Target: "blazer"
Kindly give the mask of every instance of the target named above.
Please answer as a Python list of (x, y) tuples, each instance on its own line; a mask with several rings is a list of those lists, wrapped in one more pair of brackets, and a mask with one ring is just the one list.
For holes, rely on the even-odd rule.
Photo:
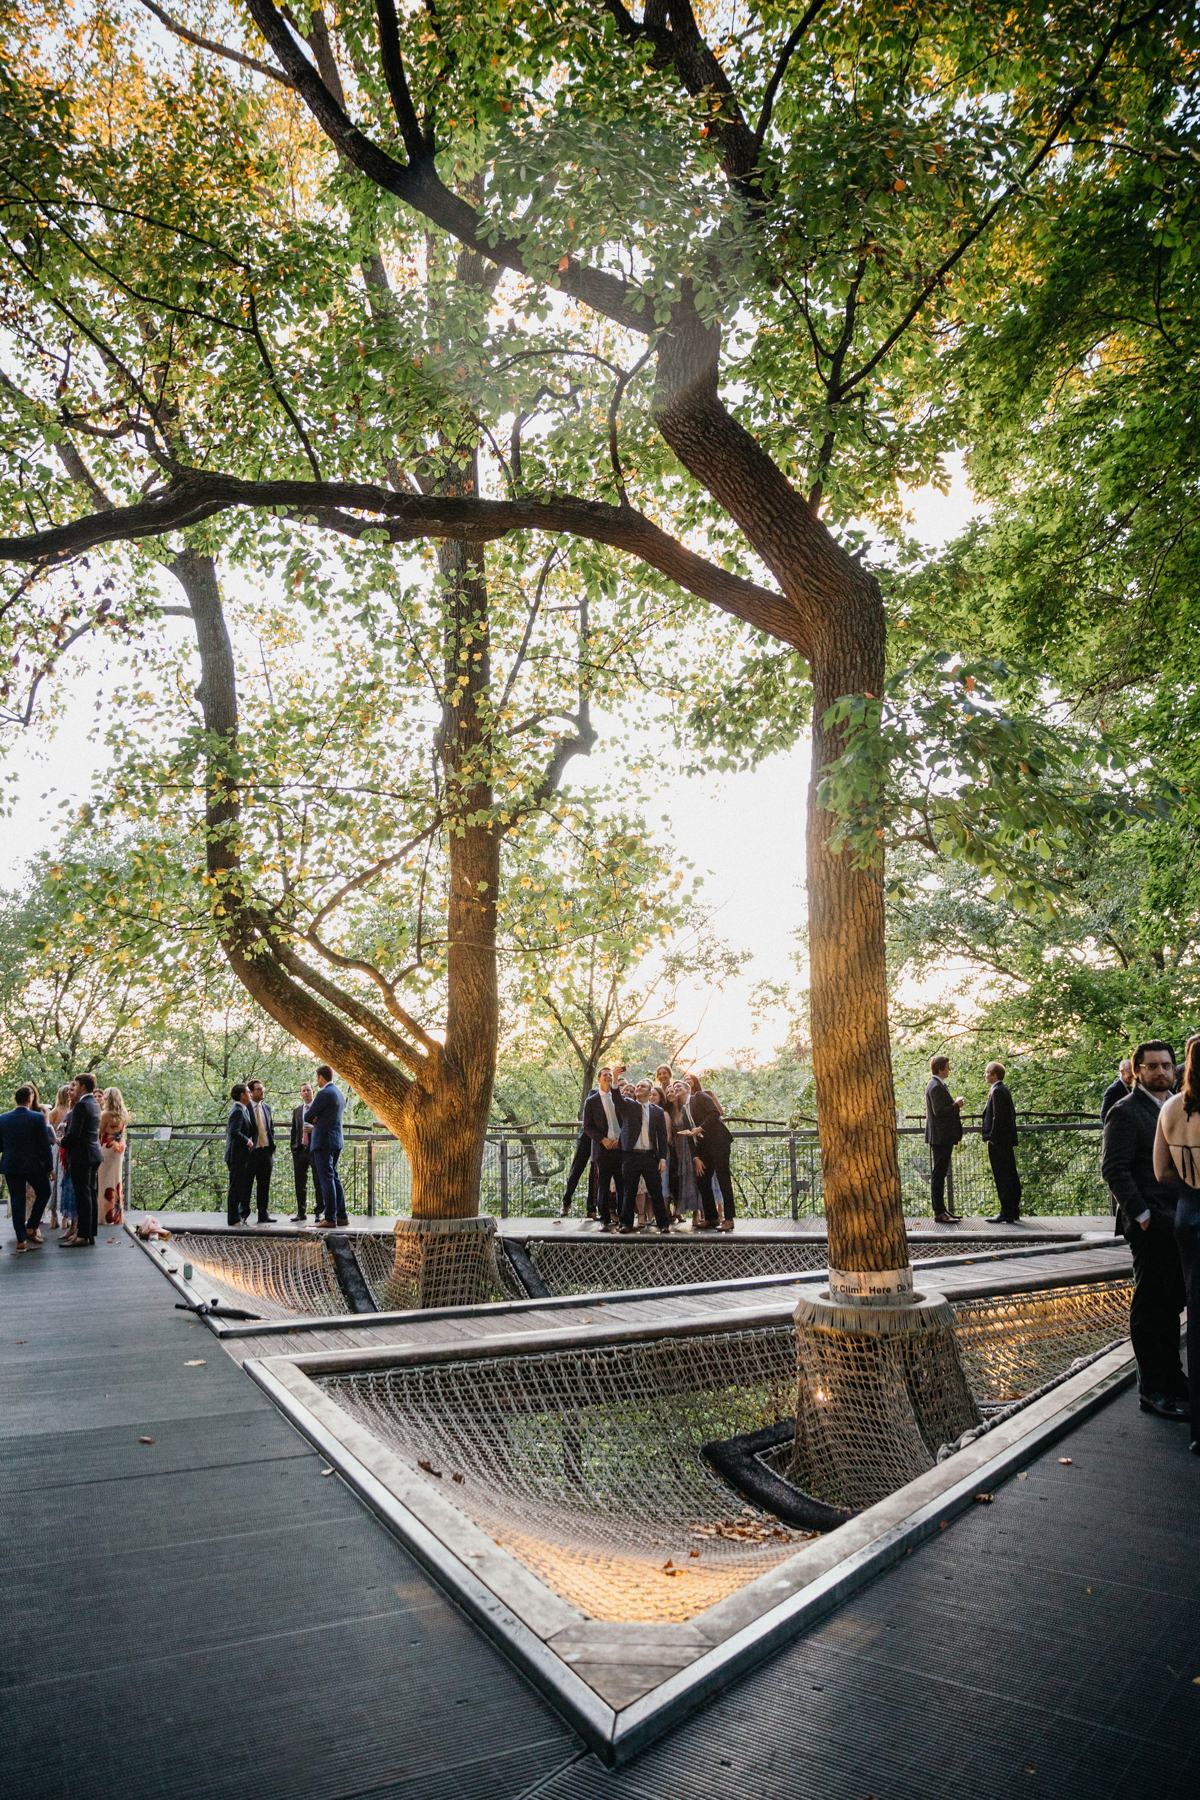
[(342, 1149), (344, 1142), (342, 1122), (346, 1100), (334, 1082), (330, 1082), (319, 1088), (312, 1101), (304, 1112), (304, 1120), (312, 1126), (309, 1148), (310, 1152), (328, 1152)]
[(99, 1140), (100, 1106), (93, 1094), (83, 1094), (72, 1108), (61, 1141), (67, 1153), (68, 1162), (81, 1162), (86, 1160), (91, 1166), (98, 1166), (104, 1158)]
[(940, 1077), (932, 1076), (926, 1088), (926, 1113), (925, 1140), (928, 1144), (936, 1146), (955, 1145), (963, 1139), (963, 1127), (960, 1108), (956, 1107), (948, 1086)]
[(224, 1159), (227, 1167), (245, 1164), (250, 1154), (251, 1144), (246, 1140), (254, 1140), (256, 1136), (256, 1125), (252, 1111), (243, 1103), (233, 1103), (227, 1118), (226, 1141)]
[(44, 1115), (29, 1108), (17, 1108), (0, 1115), (0, 1174), (13, 1177), (50, 1174), (54, 1168), (55, 1140)]
[(300, 1103), (293, 1110), (291, 1115), (290, 1136), (290, 1148), (293, 1156), (306, 1152), (308, 1148), (304, 1141), (305, 1108), (304, 1103)]
[(1148, 1208), (1152, 1216), (1147, 1230), (1164, 1231), (1173, 1236), (1175, 1211), (1179, 1192), (1178, 1186), (1159, 1183), (1153, 1173), (1153, 1149), (1160, 1109), (1146, 1091), (1136, 1086), (1132, 1093), (1113, 1107), (1105, 1123), (1103, 1137), (1102, 1174), (1120, 1210), (1123, 1230), (1131, 1245), (1141, 1240), (1143, 1228), (1136, 1223), (1139, 1214)]
[(1129, 1096), (1133, 1089), (1126, 1086), (1119, 1076), (1107, 1089), (1102, 1100), (1100, 1112), (1101, 1123), (1105, 1122), (1113, 1107)]
[[(614, 1091), (613, 1098), (621, 1124), (620, 1147), (623, 1155), (636, 1153), (643, 1122), (642, 1103), (636, 1100), (629, 1100)], [(648, 1101), (648, 1134), (650, 1142), (650, 1153), (660, 1162), (669, 1158), (669, 1144), (664, 1111), (654, 1103)]]
[(1011, 1092), (1004, 1082), (1000, 1081), (991, 1086), (983, 1114), (981, 1135), (984, 1142), (1006, 1147), (1015, 1147), (1018, 1140), (1015, 1107)]
[(691, 1096), (687, 1104), (692, 1124), (702, 1134), (692, 1139), (693, 1154), (702, 1160), (720, 1160), (728, 1156), (733, 1140), (715, 1099), (711, 1094), (703, 1091)]
[[(275, 1134), (273, 1116), (270, 1105), (264, 1100), (261, 1104), (264, 1117), (264, 1125), (267, 1142), (265, 1148), (268, 1154), (273, 1154), (275, 1149)], [(251, 1134), (255, 1139), (255, 1148), (259, 1147), (257, 1143), (257, 1123), (254, 1110), (254, 1104), (251, 1100), (248, 1107), (252, 1123), (252, 1130)]]
[[(583, 1130), (591, 1141), (591, 1161), (597, 1161), (603, 1149), (603, 1140), (611, 1135), (602, 1095), (597, 1088), (589, 1094), (585, 1102), (583, 1114)], [(621, 1133), (621, 1116), (618, 1106), (620, 1097), (615, 1090), (610, 1090), (609, 1097), (613, 1103), (617, 1119), (617, 1135), (619, 1140)]]

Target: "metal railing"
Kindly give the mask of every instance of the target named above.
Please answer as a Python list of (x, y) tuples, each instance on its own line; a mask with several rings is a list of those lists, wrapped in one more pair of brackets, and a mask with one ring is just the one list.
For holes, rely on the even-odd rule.
[[(126, 1164), (126, 1204), (144, 1211), (219, 1211), (225, 1207), (224, 1132), (199, 1127), (165, 1128), (130, 1126)], [(815, 1129), (735, 1130), (731, 1165), (738, 1211), (747, 1217), (818, 1217), (824, 1210), (820, 1149)], [(1109, 1194), (1100, 1176), (1101, 1127), (1098, 1121), (1020, 1125), (1017, 1161), (1024, 1186), (1024, 1209), (1037, 1214), (1095, 1215), (1110, 1212)], [(573, 1130), (489, 1131), (484, 1150), (480, 1210), (498, 1216), (550, 1217), (558, 1214), (578, 1135)], [(411, 1211), (411, 1174), (404, 1150), (389, 1133), (349, 1132), (339, 1165), (350, 1214), (405, 1216)], [(969, 1126), (953, 1158), (947, 1198), (964, 1213), (991, 1212), (997, 1203), (987, 1157), (977, 1129)], [(911, 1216), (930, 1215), (930, 1157), (920, 1126), (900, 1128), (899, 1161), (905, 1212)], [(293, 1211), (292, 1164), (286, 1144), (277, 1149), (271, 1203), (278, 1214)], [(576, 1195), (575, 1213), (585, 1210), (586, 1174)]]

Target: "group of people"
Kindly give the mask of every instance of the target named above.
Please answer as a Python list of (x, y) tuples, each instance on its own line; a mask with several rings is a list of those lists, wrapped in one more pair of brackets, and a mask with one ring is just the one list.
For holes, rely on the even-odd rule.
[(0, 1172), (6, 1179), (15, 1238), (14, 1255), (25, 1254), (44, 1245), (42, 1225), (48, 1211), (47, 1229), (60, 1230), (59, 1247), (93, 1247), (100, 1228), (120, 1225), (124, 1217), (124, 1162), (129, 1114), (119, 1088), (111, 1087), (98, 1094), (95, 1076), (86, 1071), (59, 1089), (53, 1108), (43, 1107), (35, 1084), (29, 1081), (16, 1088), (13, 1108), (0, 1116)]
[[(1200, 1456), (1200, 1306), (1200, 1036), (1188, 1038), (1181, 1073), (1172, 1046), (1162, 1039), (1139, 1043), (1118, 1079), (1125, 1093), (1105, 1095), (1102, 1171), (1117, 1210), (1117, 1225), (1133, 1252), (1134, 1292), (1130, 1313), (1130, 1336), (1137, 1363), (1141, 1409), (1191, 1426), (1190, 1451)], [(1180, 1359), (1180, 1312), (1187, 1308), (1187, 1377)]]
[[(693, 1231), (734, 1230), (735, 1207), (730, 1165), (732, 1138), (716, 1098), (694, 1074), (677, 1078), (668, 1064), (634, 1084), (626, 1078), (626, 1066), (618, 1061), (599, 1070), (596, 1087), (586, 1096), (576, 1151), (563, 1195), (562, 1216), (569, 1216), (577, 1186), (587, 1170), (587, 1218), (599, 1220), (601, 1231), (630, 1235), (652, 1215), (657, 1230), (664, 1235), (690, 1215)], [(720, 1192), (723, 1217), (718, 1217), (716, 1191)]]
[[(986, 1222), (1011, 1225), (1019, 1221), (1022, 1190), (1015, 1154), (1018, 1139), (1014, 1099), (1005, 1081), (1005, 1065), (992, 1061), (984, 1071), (989, 1090), (981, 1122), (981, 1138), (987, 1149), (999, 1210)], [(963, 1137), (962, 1111), (966, 1097), (952, 1096), (949, 1083), (950, 1057), (941, 1053), (930, 1060), (930, 1080), (927, 1086), (925, 1138), (930, 1150), (932, 1203), (935, 1222), (945, 1226), (958, 1225), (962, 1219), (947, 1202), (947, 1185), (954, 1149)]]
[[(289, 1143), (292, 1162), (296, 1209), (292, 1222), (307, 1221), (310, 1175), (315, 1189), (315, 1222), (322, 1228), (345, 1226), (348, 1222), (344, 1189), (337, 1168), (344, 1141), (343, 1126), (345, 1100), (329, 1066), (323, 1063), (315, 1071), (316, 1086), (301, 1084), (299, 1103), (292, 1110)], [(273, 1113), (260, 1080), (236, 1081), (230, 1091), (231, 1104), (226, 1124), (225, 1161), (228, 1172), (227, 1225), (235, 1228), (248, 1222), (253, 1198), (258, 1224), (276, 1223), (268, 1208), (276, 1145)]]

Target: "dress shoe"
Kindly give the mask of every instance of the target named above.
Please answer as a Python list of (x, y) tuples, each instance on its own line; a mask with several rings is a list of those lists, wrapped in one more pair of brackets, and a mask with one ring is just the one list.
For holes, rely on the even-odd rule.
[(290, 1222), (295, 1223), (307, 1223), (307, 1215), (303, 1213), (299, 1213), (299, 1214), (291, 1216)]
[(1141, 1411), (1149, 1412), (1173, 1422), (1190, 1422), (1190, 1410), (1187, 1405), (1168, 1396), (1151, 1396), (1143, 1394), (1138, 1397)]
[(260, 1224), (273, 1224), (277, 1222), (276, 1216), (266, 1215), (258, 1217), (256, 1223)]
[(942, 1226), (955, 1225), (960, 1222), (958, 1216), (943, 1212), (934, 1214), (934, 1223)]
[(560, 1216), (564, 1218), (570, 1215), (571, 1207), (571, 1202), (565, 1201), (562, 1206)]

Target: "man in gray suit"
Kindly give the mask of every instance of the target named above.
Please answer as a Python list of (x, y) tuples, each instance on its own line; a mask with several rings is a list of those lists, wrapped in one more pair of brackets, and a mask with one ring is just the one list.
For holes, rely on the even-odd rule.
[(964, 1098), (952, 1096), (947, 1081), (950, 1069), (950, 1058), (943, 1054), (931, 1058), (931, 1078), (926, 1089), (926, 1119), (925, 1138), (931, 1153), (931, 1190), (935, 1222), (942, 1224), (958, 1224), (958, 1214), (946, 1209), (945, 1188), (954, 1148), (963, 1138), (961, 1114)]

